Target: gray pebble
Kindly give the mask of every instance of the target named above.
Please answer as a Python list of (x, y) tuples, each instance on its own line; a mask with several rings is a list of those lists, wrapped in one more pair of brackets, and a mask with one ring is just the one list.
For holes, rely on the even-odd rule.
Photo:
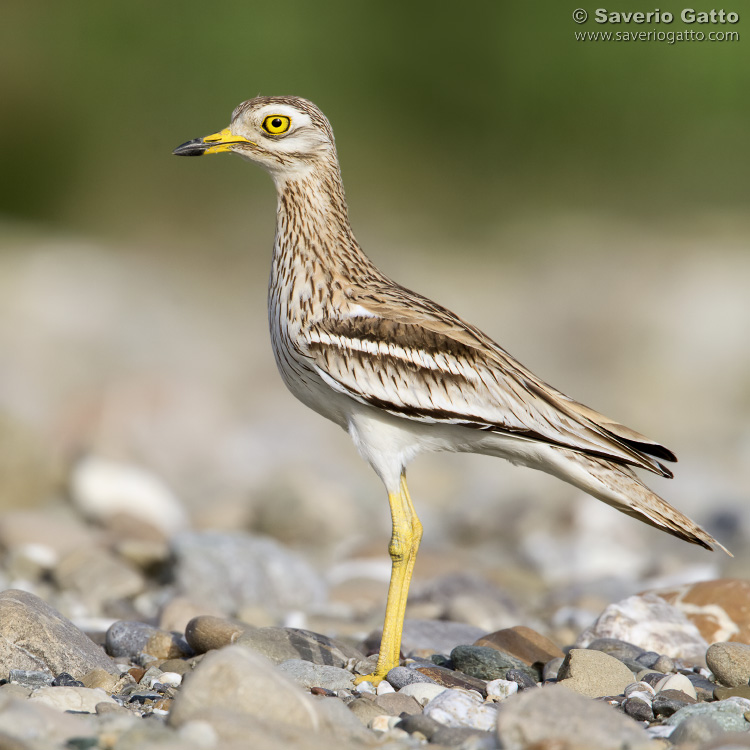
[(477, 646), (462, 645), (455, 647), (451, 653), (451, 659), (456, 669), (474, 677), (486, 680), (505, 679), (508, 669), (514, 669), (526, 674), (535, 682), (539, 677), (538, 671), (528, 666), (518, 659), (508, 654), (493, 648)]
[(68, 672), (63, 672), (58, 675), (55, 678), (51, 683), (52, 686), (81, 687), (85, 686), (83, 682), (74, 678)]
[(520, 690), (528, 689), (537, 687), (537, 682), (528, 675), (528, 674), (517, 669), (508, 669), (504, 679), (515, 682), (518, 684)]
[[(431, 736), (431, 744), (449, 747), (466, 747), (466, 742), (474, 738), (488, 739), (492, 737), (491, 733), (467, 727), (442, 727)], [(496, 747), (494, 743), (489, 747)]]
[(654, 696), (652, 703), (654, 714), (657, 716), (669, 717), (685, 706), (696, 702), (693, 698), (678, 690), (672, 690), (670, 689), (661, 691)]
[(593, 650), (601, 651), (620, 660), (627, 659), (635, 660), (646, 652), (644, 649), (634, 644), (614, 638), (598, 638), (590, 642), (586, 648)]
[(653, 668), (660, 656), (657, 652), (648, 651), (641, 654), (634, 660), (639, 663), (642, 667), (649, 668)]
[(403, 716), (397, 727), (410, 734), (415, 732), (419, 732), (425, 736), (429, 742), (435, 733), (441, 729), (442, 725), (430, 717), (423, 714), (412, 714), (414, 715)]
[(46, 672), (35, 670), (10, 669), (9, 672), (9, 682), (16, 683), (25, 687), (34, 688), (51, 685), (54, 679), (54, 676)]
[(556, 657), (547, 662), (544, 666), (542, 672), (542, 677), (545, 682), (551, 680), (557, 679), (559, 670), (564, 661), (564, 657)]
[(718, 723), (708, 715), (702, 716), (693, 716), (686, 719), (680, 723), (669, 737), (669, 741), (674, 745), (681, 745), (691, 743), (701, 745), (724, 733), (724, 731)]
[(651, 704), (639, 697), (631, 697), (624, 701), (622, 706), (625, 713), (638, 721), (645, 721), (650, 722), (654, 720), (654, 712)]
[(750, 703), (746, 700), (734, 698), (711, 703), (697, 703), (685, 706), (664, 721), (666, 725), (673, 726), (678, 726), (687, 719), (694, 716), (709, 717), (719, 725), (725, 732), (747, 732), (748, 723), (744, 715), (750, 707)]
[(651, 667), (654, 671), (668, 674), (675, 671), (675, 661), (670, 657), (662, 654)]
[(686, 674), (696, 691), (696, 696), (699, 701), (711, 701), (714, 697), (714, 691), (716, 687), (715, 683), (698, 674)]
[(406, 667), (395, 667), (386, 674), (386, 680), (397, 690), (409, 684), (420, 682), (434, 683), (434, 680), (421, 673), (415, 669), (411, 669)]

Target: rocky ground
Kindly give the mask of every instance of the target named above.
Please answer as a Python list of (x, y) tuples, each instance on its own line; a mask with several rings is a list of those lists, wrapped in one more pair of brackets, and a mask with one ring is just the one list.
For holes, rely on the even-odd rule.
[(8, 511), (0, 519), (6, 590), (0, 594), (0, 747), (21, 750), (102, 748), (147, 750), (233, 748), (412, 748), (420, 746), (518, 750), (712, 749), (750, 746), (750, 581), (719, 579), (643, 592), (603, 606), (592, 624), (576, 627), (585, 610), (559, 603), (559, 591), (544, 594), (530, 576), (522, 579), (533, 594), (519, 603), (502, 587), (471, 569), (418, 582), (404, 631), (402, 664), (377, 686), (354, 679), (373, 670), (380, 634), (372, 625), (382, 614), (384, 591), (367, 578), (368, 558), (350, 560), (350, 577), (322, 576), (304, 556), (269, 536), (248, 532), (191, 529), (178, 505), (157, 478), (136, 468), (90, 457), (80, 461), (70, 477), (68, 509)]

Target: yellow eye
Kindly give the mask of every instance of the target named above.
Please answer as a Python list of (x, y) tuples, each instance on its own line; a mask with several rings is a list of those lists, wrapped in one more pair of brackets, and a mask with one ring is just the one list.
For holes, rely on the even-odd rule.
[(282, 115), (269, 115), (264, 120), (262, 124), (263, 129), (270, 134), (276, 135), (281, 134), (290, 129), (291, 121), (289, 117)]

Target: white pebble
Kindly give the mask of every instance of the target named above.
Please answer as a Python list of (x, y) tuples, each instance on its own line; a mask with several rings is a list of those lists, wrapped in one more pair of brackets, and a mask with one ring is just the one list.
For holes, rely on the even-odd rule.
[(365, 693), (376, 694), (376, 689), (372, 682), (368, 681), (361, 681), (356, 686), (356, 690), (360, 693)]
[(139, 467), (94, 456), (89, 456), (76, 463), (71, 475), (71, 494), (74, 505), (87, 516), (96, 520), (103, 520), (120, 513), (135, 517), (160, 529), (168, 536), (187, 527), (187, 515), (180, 501), (162, 481), (159, 477)]
[(501, 679), (497, 679), (492, 681), (487, 682), (486, 689), (488, 699), (495, 701), (500, 701), (518, 692), (518, 683), (514, 681), (509, 681)]
[(400, 689), (399, 693), (413, 697), (420, 705), (424, 706), (438, 695), (448, 689), (443, 686), (430, 683), (411, 683)]
[(655, 694), (654, 688), (648, 683), (641, 681), (632, 683), (625, 688), (624, 695), (627, 697), (636, 692), (641, 693), (645, 692), (651, 696)]
[(165, 672), (159, 677), (158, 681), (162, 684), (174, 687), (180, 686), (182, 681), (182, 677), (179, 673), (171, 672)]
[(645, 691), (634, 690), (626, 697), (631, 698), (637, 698), (642, 700), (650, 705), (653, 700), (653, 694)]
[(690, 681), (685, 675), (677, 673), (666, 676), (659, 681), (654, 687), (655, 692), (658, 693), (664, 690), (679, 690), (697, 700), (696, 690)]
[(498, 713), (494, 704), (486, 703), (464, 691), (447, 689), (433, 699), (425, 706), (424, 715), (428, 716), (446, 726), (453, 727), (468, 727), (488, 731), (496, 726)]
[(378, 685), (376, 690), (377, 695), (383, 695), (389, 693), (395, 692), (395, 690), (386, 680), (382, 680)]
[(373, 718), (370, 723), (370, 728), (375, 731), (380, 732), (386, 732), (394, 728), (401, 720), (399, 716), (384, 715), (380, 715)]

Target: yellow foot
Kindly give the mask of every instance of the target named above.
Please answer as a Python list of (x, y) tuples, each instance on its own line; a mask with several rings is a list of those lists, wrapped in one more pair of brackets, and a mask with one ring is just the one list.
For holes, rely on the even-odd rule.
[(354, 683), (356, 685), (358, 685), (365, 681), (370, 682), (373, 686), (377, 687), (378, 684), (385, 679), (385, 675), (379, 675), (374, 673), (367, 675), (362, 675), (355, 678)]

